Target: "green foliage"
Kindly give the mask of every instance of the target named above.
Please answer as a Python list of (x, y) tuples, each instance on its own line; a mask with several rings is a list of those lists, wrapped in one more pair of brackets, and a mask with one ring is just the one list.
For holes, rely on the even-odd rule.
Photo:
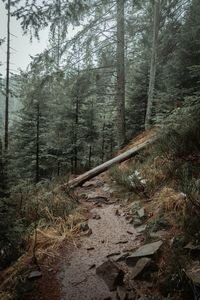
[(200, 111), (200, 100), (199, 96), (194, 96), (187, 99), (184, 106), (173, 111), (173, 113), (165, 120), (161, 130), (159, 140), (157, 144), (157, 148), (160, 153), (169, 157), (174, 158), (183, 158), (196, 153), (200, 150), (200, 133), (199, 129), (200, 125), (200, 117), (199, 119)]

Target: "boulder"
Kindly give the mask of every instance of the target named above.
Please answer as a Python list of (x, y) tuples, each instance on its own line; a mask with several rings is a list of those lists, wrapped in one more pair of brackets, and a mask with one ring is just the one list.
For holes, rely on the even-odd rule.
[(96, 274), (102, 278), (104, 280), (108, 287), (110, 291), (113, 291), (117, 289), (117, 286), (119, 286), (123, 285), (124, 273), (124, 271), (119, 268), (117, 264), (111, 261), (106, 261), (96, 269)]

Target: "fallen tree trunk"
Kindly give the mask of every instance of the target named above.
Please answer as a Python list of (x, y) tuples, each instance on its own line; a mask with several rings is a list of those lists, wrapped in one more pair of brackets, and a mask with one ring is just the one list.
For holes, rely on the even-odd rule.
[(137, 153), (141, 150), (145, 148), (150, 144), (151, 144), (157, 139), (156, 136), (154, 136), (142, 143), (123, 153), (104, 163), (81, 175), (76, 178), (71, 180), (66, 184), (65, 184), (61, 187), (70, 189), (75, 187), (80, 186), (87, 181), (100, 174), (112, 167), (114, 165), (122, 162), (127, 160)]

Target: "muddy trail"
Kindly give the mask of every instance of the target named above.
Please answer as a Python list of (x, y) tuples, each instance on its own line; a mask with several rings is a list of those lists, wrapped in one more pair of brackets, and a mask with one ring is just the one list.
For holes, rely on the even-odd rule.
[[(141, 232), (136, 230), (130, 219), (130, 215), (124, 211), (124, 203), (128, 201), (128, 194), (119, 192), (119, 187), (111, 186), (107, 183), (99, 176), (76, 190), (82, 206), (87, 209), (87, 220), (81, 224), (81, 235), (79, 239), (74, 241), (74, 245), (66, 249), (65, 247), (61, 250), (60, 257), (57, 262), (56, 267), (53, 264), (53, 269), (44, 270), (44, 275), (37, 287), (37, 294), (29, 298), (32, 300), (39, 299), (44, 300), (48, 299), (55, 300), (59, 299), (64, 300), (90, 300), (123, 299), (153, 299), (151, 298), (142, 298), (150, 292), (148, 292), (149, 284), (144, 283), (141, 288), (133, 283), (130, 284), (130, 269), (125, 262), (126, 258), (132, 254), (140, 245), (143, 239)], [(121, 287), (123, 281), (127, 290)], [(119, 195), (123, 195), (125, 199), (119, 199)]]

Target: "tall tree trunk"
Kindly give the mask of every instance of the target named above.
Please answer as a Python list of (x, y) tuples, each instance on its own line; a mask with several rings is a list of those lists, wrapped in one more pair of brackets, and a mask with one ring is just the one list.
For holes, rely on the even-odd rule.
[(39, 156), (40, 148), (40, 143), (39, 145), (40, 141), (40, 111), (39, 100), (37, 103), (37, 111), (36, 128), (36, 164), (35, 169), (36, 167), (35, 173), (36, 171), (35, 175), (35, 179), (36, 183), (38, 183), (40, 179), (40, 173), (39, 166), (40, 154)]
[(118, 139), (118, 146), (122, 146), (124, 144), (125, 140), (125, 77), (124, 46), (124, 0), (117, 0), (117, 48), (116, 59), (117, 67), (116, 65), (117, 73), (117, 115), (118, 121), (117, 119)]
[(76, 105), (75, 111), (76, 109), (75, 118), (75, 140), (74, 157), (74, 165), (75, 173), (77, 172), (78, 166), (78, 148), (77, 144), (78, 140), (78, 133), (79, 117), (79, 87), (77, 87)]
[(59, 18), (57, 30), (57, 66), (58, 70), (60, 67), (60, 63), (61, 51), (60, 52), (61, 48), (60, 44), (61, 40), (60, 42), (61, 38), (61, 5), (60, 0), (57, 0), (57, 3), (58, 17)]
[(7, 59), (6, 78), (6, 90), (5, 109), (5, 139), (4, 143), (5, 152), (9, 151), (8, 150), (8, 140), (9, 132), (8, 134), (9, 126), (9, 102), (10, 88), (9, 84), (10, 86), (9, 78), (10, 80), (9, 74), (10, 76), (10, 15), (11, 17), (10, 10), (10, 0), (8, 0), (7, 5)]
[(91, 168), (91, 164), (92, 154), (92, 147), (90, 144), (89, 149), (89, 157), (88, 162), (89, 168)]
[(110, 144), (110, 159), (112, 157), (113, 153), (113, 134), (111, 131)]
[(145, 122), (145, 129), (146, 129), (150, 128), (151, 124), (152, 110), (154, 93), (155, 85), (155, 81), (157, 65), (157, 60), (158, 40), (159, 27), (160, 19), (160, 0), (154, 0), (154, 5), (153, 12), (154, 10), (153, 23), (153, 35), (152, 48), (152, 52), (150, 70), (150, 76), (149, 83), (148, 96), (146, 113)]
[(105, 116), (104, 114), (104, 118), (102, 130), (102, 139), (101, 154), (101, 158), (102, 164), (104, 160), (104, 156), (105, 152), (104, 154), (105, 148)]

